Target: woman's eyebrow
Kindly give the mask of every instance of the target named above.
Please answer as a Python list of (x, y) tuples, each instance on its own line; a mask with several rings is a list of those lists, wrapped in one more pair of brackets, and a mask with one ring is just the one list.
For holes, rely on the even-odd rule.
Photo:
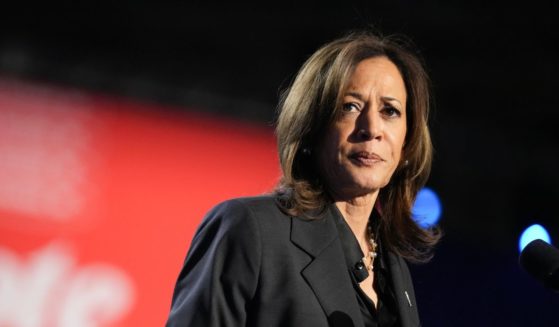
[(351, 96), (358, 99), (359, 100), (363, 102), (367, 102), (366, 101), (363, 96), (360, 93), (356, 92), (347, 92), (343, 95), (346, 96)]
[[(352, 91), (344, 93), (344, 96), (351, 96), (363, 102), (367, 102), (361, 94), (357, 92)], [(396, 98), (388, 96), (384, 96), (380, 98), (385, 101), (393, 101), (397, 102), (401, 105), (402, 105), (401, 101)]]
[(385, 101), (395, 101), (399, 103), (401, 105), (402, 105), (401, 101), (396, 98), (388, 96), (384, 96), (380, 98)]

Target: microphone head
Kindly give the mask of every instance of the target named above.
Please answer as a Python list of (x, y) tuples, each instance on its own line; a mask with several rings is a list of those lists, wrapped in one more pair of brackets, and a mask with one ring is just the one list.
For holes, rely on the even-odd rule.
[(519, 258), (519, 263), (521, 267), (533, 277), (541, 282), (547, 287), (559, 292), (559, 250), (551, 245), (539, 239), (536, 239), (528, 244), (522, 251)]

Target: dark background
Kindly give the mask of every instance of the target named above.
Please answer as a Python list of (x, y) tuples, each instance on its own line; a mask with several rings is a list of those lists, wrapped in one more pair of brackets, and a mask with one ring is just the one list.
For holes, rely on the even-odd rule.
[(536, 222), (547, 227), (553, 241), (559, 239), (556, 208), (559, 197), (557, 166), (559, 150), (558, 50), (558, 5), (534, 1), (520, 3), (472, 1), (398, 1), (359, 1), (348, 3), (306, 2), (290, 1), (252, 4), (191, 2), (120, 1), (113, 3), (63, 4), (20, 2), (18, 7), (0, 12), (0, 76), (73, 87), (146, 101), (173, 105), (174, 110), (199, 110), (269, 125), (273, 124), (278, 97), (307, 57), (319, 46), (351, 29), (371, 27), (385, 34), (404, 34), (413, 40), (424, 59), (432, 80), (435, 101), (431, 125), (436, 151), (432, 177), (428, 185), (438, 192), (443, 202), (442, 227), (445, 233), (434, 260), (428, 265), (412, 267), (424, 326), (559, 326), (559, 295), (546, 290), (517, 267), (518, 239), (523, 229)]

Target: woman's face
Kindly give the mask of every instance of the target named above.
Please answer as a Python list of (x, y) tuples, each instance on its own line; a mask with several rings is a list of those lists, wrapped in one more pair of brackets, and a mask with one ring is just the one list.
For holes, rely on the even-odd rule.
[(387, 185), (400, 160), (406, 134), (406, 100), (407, 96), (404, 82), (398, 69), (387, 57), (376, 57), (362, 60), (356, 68), (343, 95), (343, 106), (335, 122), (329, 127), (318, 147), (319, 170), (328, 190), (335, 200), (345, 200), (373, 193)]

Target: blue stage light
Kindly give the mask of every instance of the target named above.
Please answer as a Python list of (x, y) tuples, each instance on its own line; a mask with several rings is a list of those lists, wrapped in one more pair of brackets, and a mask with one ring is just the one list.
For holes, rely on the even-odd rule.
[(527, 244), (528, 245), (532, 241), (536, 239), (541, 239), (551, 245), (551, 240), (549, 234), (546, 229), (542, 226), (538, 224), (534, 224), (525, 229), (521, 235), (519, 241), (519, 251), (521, 252)]
[(442, 212), (441, 203), (437, 195), (434, 191), (430, 189), (425, 187), (420, 190), (417, 196), (414, 204), (412, 210), (412, 216), (418, 225), (424, 228), (430, 227), (436, 224), (438, 221)]

